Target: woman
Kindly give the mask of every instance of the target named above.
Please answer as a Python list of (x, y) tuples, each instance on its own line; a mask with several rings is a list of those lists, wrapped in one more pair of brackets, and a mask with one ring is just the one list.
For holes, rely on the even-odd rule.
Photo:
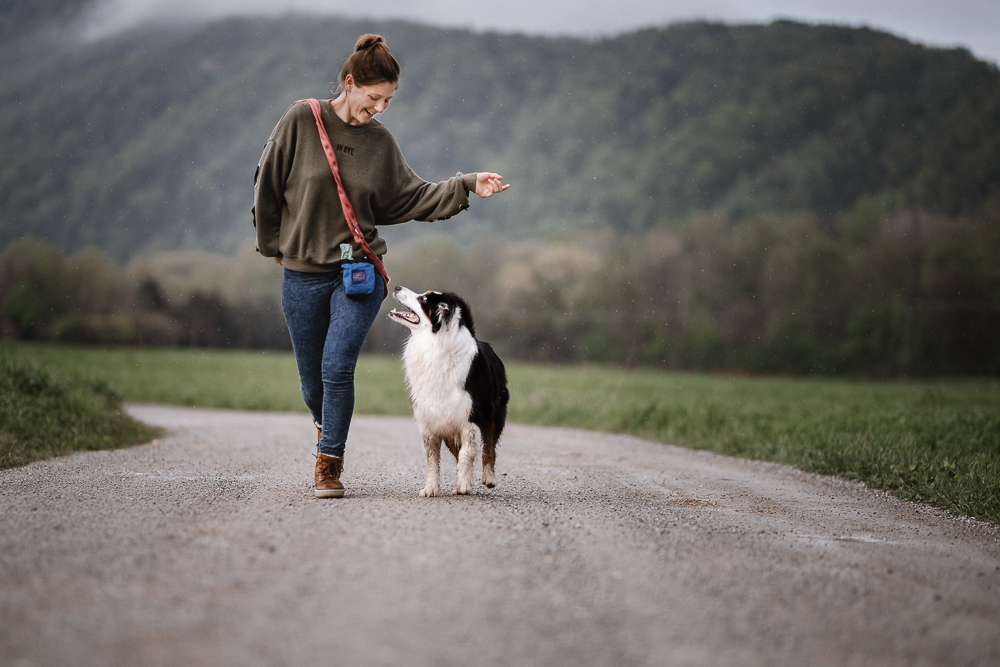
[[(259, 252), (283, 266), (282, 306), (293, 345), (303, 398), (320, 432), (315, 470), (315, 497), (343, 497), (344, 487), (340, 480), (345, 445), (354, 406), (354, 373), (360, 350), (382, 302), (387, 285), (376, 273), (372, 294), (346, 295), (340, 267), (344, 261), (366, 259), (351, 234), (310, 105), (300, 101), (287, 110), (266, 143), (255, 178), (254, 221)], [(380, 259), (387, 249), (375, 226), (418, 220), (444, 220), (468, 208), (469, 191), (486, 199), (508, 188), (497, 173), (460, 174), (436, 184), (423, 181), (407, 165), (390, 131), (373, 117), (386, 109), (397, 87), (401, 70), (380, 35), (363, 35), (342, 68), (335, 99), (320, 101), (322, 121), (335, 152), (342, 182), (366, 242)]]

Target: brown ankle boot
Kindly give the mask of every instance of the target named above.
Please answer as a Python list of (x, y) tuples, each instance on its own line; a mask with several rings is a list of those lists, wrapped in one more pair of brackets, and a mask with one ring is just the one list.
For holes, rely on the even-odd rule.
[(318, 452), (315, 469), (315, 498), (328, 498), (343, 497), (345, 493), (344, 485), (340, 481), (340, 476), (343, 470), (344, 462), (343, 457), (337, 457)]

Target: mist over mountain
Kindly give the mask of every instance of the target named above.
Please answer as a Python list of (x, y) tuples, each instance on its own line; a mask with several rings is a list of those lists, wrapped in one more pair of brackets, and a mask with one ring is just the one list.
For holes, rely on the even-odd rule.
[[(513, 239), (604, 229), (637, 234), (709, 209), (735, 222), (765, 211), (808, 211), (827, 221), (870, 197), (958, 217), (996, 205), (1000, 191), (1000, 72), (961, 49), (929, 49), (878, 31), (780, 22), (765, 26), (688, 23), (597, 40), (474, 33), (399, 22), (293, 17), (228, 19), (201, 26), (149, 28), (86, 44), (66, 39), (56, 48), (17, 38), (18, 58), (5, 58), (0, 69), (0, 248), (25, 235), (42, 237), (68, 252), (93, 244), (121, 261), (149, 251), (185, 248), (230, 251), (252, 236), (249, 213), (253, 173), (265, 139), (287, 105), (302, 97), (324, 97), (359, 33), (383, 33), (403, 67), (401, 86), (383, 120), (397, 138), (411, 166), (428, 181), (446, 178), (458, 171), (497, 170), (515, 187), (493, 202), (474, 201), (470, 212), (437, 226), (462, 237), (484, 232)], [(27, 11), (1, 13), (7, 35), (52, 35), (54, 27)], [(89, 3), (51, 0), (63, 26)]]
[(0, 4), (0, 78), (20, 73), (77, 45), (82, 41), (79, 21), (98, 0), (6, 0)]

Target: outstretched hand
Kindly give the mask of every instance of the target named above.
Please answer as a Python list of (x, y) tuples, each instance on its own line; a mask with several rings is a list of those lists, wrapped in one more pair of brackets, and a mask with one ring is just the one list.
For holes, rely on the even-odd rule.
[(506, 190), (510, 187), (510, 184), (502, 184), (502, 176), (496, 173), (484, 172), (478, 172), (476, 180), (476, 194), (482, 198), (487, 198)]

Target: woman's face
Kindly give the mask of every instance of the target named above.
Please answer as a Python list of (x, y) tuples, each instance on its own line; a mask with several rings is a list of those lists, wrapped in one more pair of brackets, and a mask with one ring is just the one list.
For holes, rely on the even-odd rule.
[(351, 125), (364, 125), (369, 123), (376, 114), (385, 111), (399, 83), (382, 82), (363, 86), (355, 84), (349, 74), (345, 82), (345, 92), (347, 103), (348, 118), (347, 122)]

